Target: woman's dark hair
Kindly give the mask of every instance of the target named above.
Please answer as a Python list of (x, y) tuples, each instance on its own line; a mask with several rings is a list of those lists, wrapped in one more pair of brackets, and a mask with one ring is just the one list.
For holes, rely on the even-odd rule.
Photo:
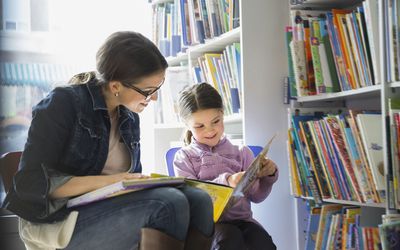
[[(114, 80), (119, 81), (125, 85), (132, 85), (137, 83), (142, 78), (165, 70), (168, 66), (168, 64), (164, 57), (155, 45), (154, 43), (139, 33), (131, 31), (124, 31), (111, 34), (97, 52), (96, 57), (96, 65), (97, 71), (96, 76), (102, 84), (104, 84)], [(94, 72), (80, 73), (80, 76), (71, 78), (74, 79), (73, 83), (83, 82), (82, 79), (87, 81), (95, 77)]]
[(135, 84), (141, 78), (166, 69), (168, 65), (165, 59), (153, 42), (148, 39), (139, 33), (130, 31), (123, 32), (118, 32), (114, 33), (108, 37), (103, 45), (101, 46), (96, 55), (96, 67), (102, 81), (107, 82), (114, 80), (120, 81), (124, 84)]
[[(207, 83), (200, 83), (186, 88), (180, 92), (179, 99), (179, 114), (181, 118), (185, 121), (194, 113), (201, 110), (212, 109), (219, 109), (223, 112), (223, 104), (221, 96), (218, 92), (214, 87)], [(186, 145), (190, 144), (192, 135), (191, 130), (186, 130), (184, 137), (184, 141)]]

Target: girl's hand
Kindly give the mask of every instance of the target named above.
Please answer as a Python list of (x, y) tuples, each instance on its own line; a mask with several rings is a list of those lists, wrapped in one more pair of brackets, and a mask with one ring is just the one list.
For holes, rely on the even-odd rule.
[(262, 166), (257, 175), (258, 179), (259, 178), (267, 176), (274, 176), (274, 175), (277, 170), (277, 165), (271, 160), (266, 158), (262, 158), (260, 163), (261, 163)]
[(245, 172), (243, 171), (241, 172), (239, 172), (232, 175), (228, 177), (228, 185), (234, 188), (236, 187), (242, 177)]

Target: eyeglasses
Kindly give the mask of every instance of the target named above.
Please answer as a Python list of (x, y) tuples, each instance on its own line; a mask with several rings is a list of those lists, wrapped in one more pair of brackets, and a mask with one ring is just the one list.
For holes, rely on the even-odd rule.
[(141, 89), (136, 87), (133, 85), (124, 84), (125, 87), (130, 88), (134, 90), (139, 93), (145, 97), (145, 101), (147, 101), (151, 99), (152, 95), (158, 91), (161, 87), (163, 84), (165, 80), (165, 77), (160, 84), (156, 88), (149, 90), (141, 90)]

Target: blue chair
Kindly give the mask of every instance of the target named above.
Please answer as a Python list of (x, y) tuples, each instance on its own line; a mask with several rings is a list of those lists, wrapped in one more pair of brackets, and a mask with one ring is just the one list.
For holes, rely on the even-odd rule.
[[(169, 176), (175, 176), (173, 165), (174, 158), (175, 154), (181, 147), (173, 147), (168, 150), (166, 154), (166, 161), (168, 173)], [(255, 156), (256, 156), (261, 152), (263, 148), (260, 146), (248, 146), (252, 151), (254, 155)]]

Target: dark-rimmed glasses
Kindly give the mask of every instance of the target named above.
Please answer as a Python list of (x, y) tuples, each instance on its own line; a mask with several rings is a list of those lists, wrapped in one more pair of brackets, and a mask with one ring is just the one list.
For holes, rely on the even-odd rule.
[(147, 101), (151, 99), (152, 95), (158, 91), (164, 83), (165, 79), (164, 77), (160, 84), (156, 88), (149, 90), (143, 90), (139, 88), (138, 88), (133, 85), (124, 84), (125, 87), (132, 89), (139, 93), (145, 97), (145, 101)]

